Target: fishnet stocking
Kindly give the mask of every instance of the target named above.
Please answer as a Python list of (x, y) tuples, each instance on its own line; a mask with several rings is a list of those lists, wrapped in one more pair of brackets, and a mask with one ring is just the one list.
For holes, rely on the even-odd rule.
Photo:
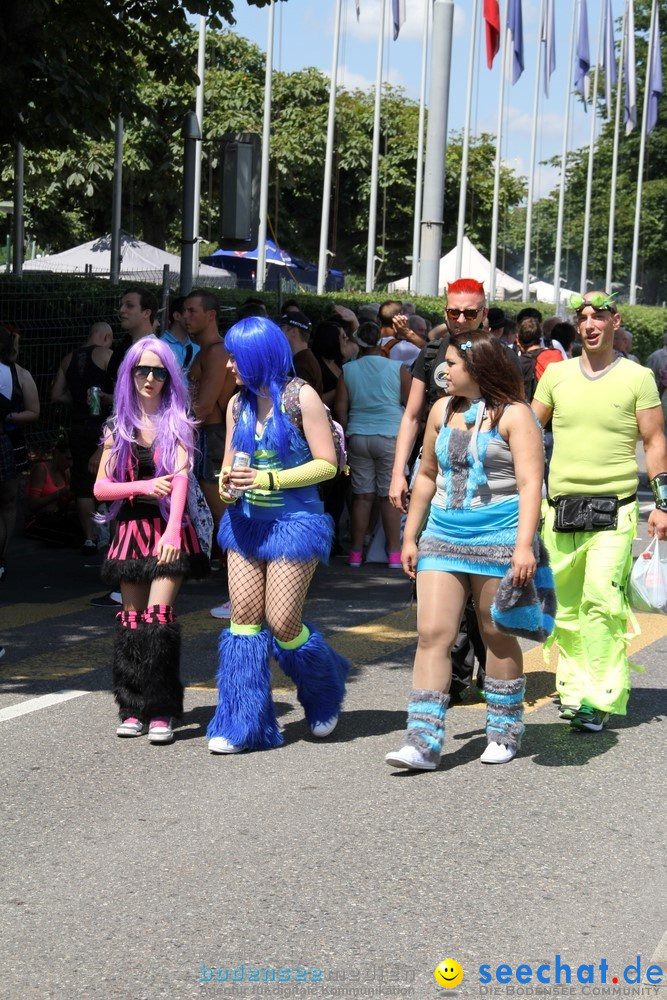
[(277, 639), (283, 642), (289, 642), (301, 632), (303, 607), (308, 589), (317, 564), (317, 559), (306, 562), (290, 562), (282, 560), (266, 564), (266, 602), (265, 611), (268, 627)]
[(262, 623), (264, 616), (266, 571), (266, 563), (253, 559), (247, 559), (237, 552), (229, 550), (227, 554), (229, 591), (232, 608), (233, 621), (237, 624), (249, 625)]

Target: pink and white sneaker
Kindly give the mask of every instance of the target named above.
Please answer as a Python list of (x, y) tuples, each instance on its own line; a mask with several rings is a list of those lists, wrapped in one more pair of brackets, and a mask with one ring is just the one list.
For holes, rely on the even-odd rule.
[(142, 721), (135, 717), (127, 717), (118, 727), (115, 734), (119, 737), (135, 737), (143, 735), (147, 732), (147, 728)]
[(151, 743), (158, 744), (169, 743), (173, 741), (174, 736), (171, 719), (167, 718), (157, 718), (150, 721), (148, 732), (148, 738)]

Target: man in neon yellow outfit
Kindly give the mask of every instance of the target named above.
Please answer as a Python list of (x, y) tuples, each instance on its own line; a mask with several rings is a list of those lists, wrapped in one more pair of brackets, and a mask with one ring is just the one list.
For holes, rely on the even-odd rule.
[[(651, 371), (614, 354), (613, 340), (622, 320), (611, 297), (602, 292), (589, 292), (586, 296), (572, 296), (571, 304), (576, 311), (576, 322), (583, 349), (583, 356), (547, 367), (538, 385), (532, 407), (543, 426), (553, 417), (554, 451), (550, 466), (544, 536), (554, 573), (558, 606), (553, 636), (560, 652), (556, 677), (562, 718), (568, 718), (573, 728), (600, 731), (611, 713), (625, 715), (630, 688), (630, 665), (627, 654), (628, 607), (626, 593), (638, 518), (636, 444), (640, 434), (645, 448), (647, 470), (656, 498), (656, 508), (649, 516), (649, 533), (667, 539), (667, 454), (662, 409)], [(605, 515), (601, 517), (594, 510), (606, 506), (593, 498), (618, 497), (616, 527), (612, 510), (606, 517), (613, 527), (604, 527)], [(559, 498), (573, 498), (574, 514), (570, 503), (561, 530), (555, 530)], [(601, 526), (587, 531), (594, 523)]]

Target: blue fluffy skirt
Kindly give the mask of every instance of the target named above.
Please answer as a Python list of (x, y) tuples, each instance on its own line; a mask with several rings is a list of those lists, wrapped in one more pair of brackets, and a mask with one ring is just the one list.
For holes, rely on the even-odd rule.
[(324, 563), (328, 562), (334, 531), (334, 522), (328, 514), (301, 512), (288, 514), (274, 520), (257, 519), (246, 516), (233, 508), (229, 508), (225, 513), (220, 523), (218, 534), (218, 543), (223, 551), (231, 550), (239, 553), (246, 558), (267, 561), (283, 559), (293, 562), (306, 562), (316, 559)]

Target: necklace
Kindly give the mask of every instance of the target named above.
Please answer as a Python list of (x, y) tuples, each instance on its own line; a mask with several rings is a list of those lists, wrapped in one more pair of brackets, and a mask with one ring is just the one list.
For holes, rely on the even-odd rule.
[(470, 401), (470, 406), (463, 414), (463, 418), (465, 422), (466, 426), (471, 426), (475, 423), (477, 416), (479, 405), (482, 401), (481, 397)]

